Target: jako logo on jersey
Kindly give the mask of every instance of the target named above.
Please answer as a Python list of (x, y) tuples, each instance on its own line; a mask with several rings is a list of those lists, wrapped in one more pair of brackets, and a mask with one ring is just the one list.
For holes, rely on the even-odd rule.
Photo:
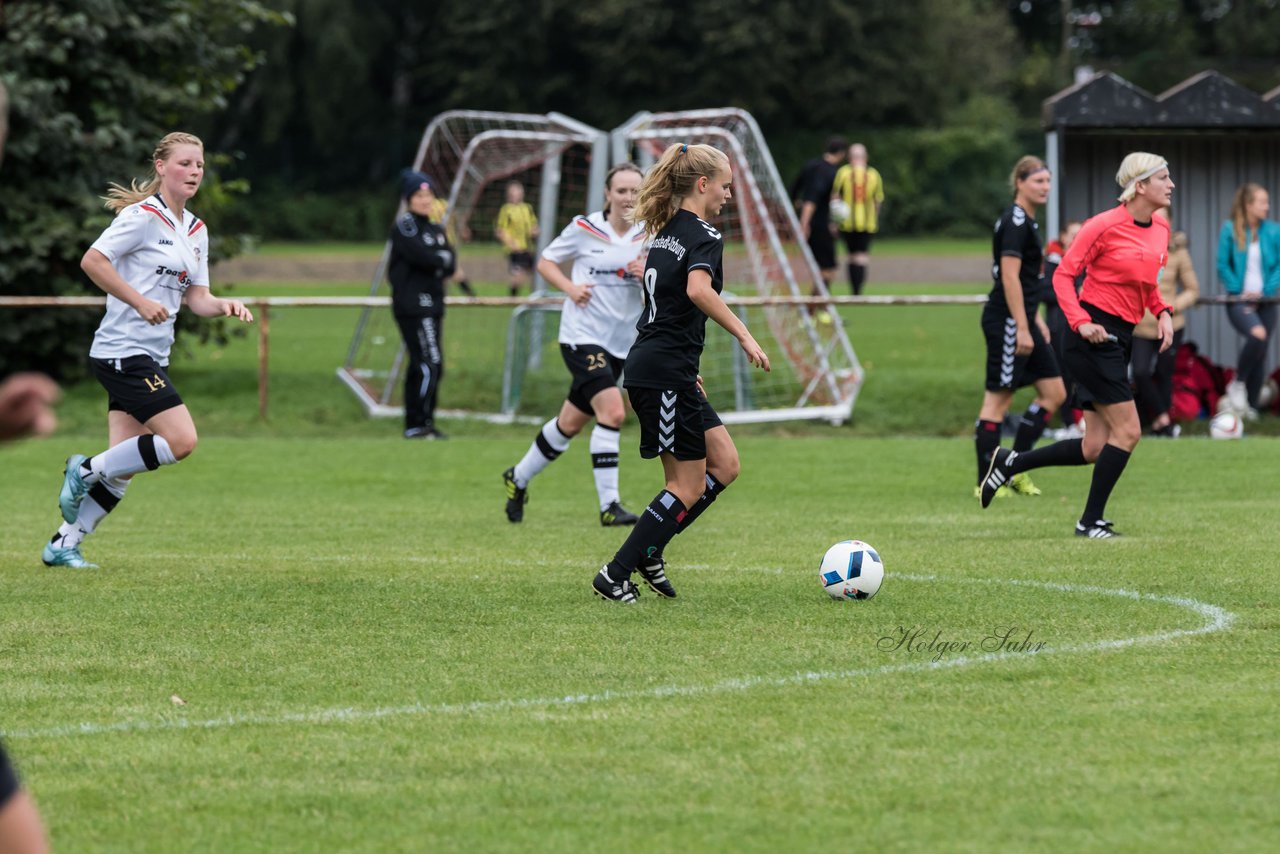
[(655, 249), (664, 249), (671, 252), (676, 256), (677, 260), (681, 259), (686, 252), (686, 249), (678, 240), (671, 236), (665, 236), (654, 241), (651, 245), (651, 251)]
[(158, 242), (159, 245), (166, 245), (171, 246), (175, 244), (172, 240), (161, 238)]

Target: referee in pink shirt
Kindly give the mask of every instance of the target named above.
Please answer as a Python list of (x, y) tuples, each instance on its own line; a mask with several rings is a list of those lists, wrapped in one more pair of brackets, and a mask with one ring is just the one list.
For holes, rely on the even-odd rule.
[[(1120, 535), (1104, 516), (1107, 502), (1142, 434), (1127, 372), (1133, 329), (1148, 308), (1158, 319), (1161, 353), (1173, 343), (1172, 309), (1159, 294), (1158, 281), (1167, 259), (1169, 232), (1168, 221), (1153, 214), (1170, 205), (1173, 184), (1166, 159), (1146, 152), (1133, 152), (1124, 159), (1115, 178), (1122, 189), (1118, 206), (1087, 220), (1054, 274), (1053, 288), (1069, 325), (1065, 354), (1066, 370), (1075, 381), (1077, 398), (1085, 414), (1085, 438), (1064, 441), (1023, 453), (1000, 449), (994, 455), (981, 489), (981, 506), (988, 507), (996, 491), (1015, 474), (1042, 467), (1095, 464), (1086, 507), (1075, 527), (1076, 535), (1100, 540)], [(1080, 270), (1086, 270), (1083, 288), (1077, 297), (1073, 282)]]

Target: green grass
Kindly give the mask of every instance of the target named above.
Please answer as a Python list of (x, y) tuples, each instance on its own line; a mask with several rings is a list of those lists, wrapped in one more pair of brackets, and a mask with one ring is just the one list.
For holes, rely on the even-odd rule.
[[(4, 448), (4, 532), (0, 547), (0, 724), (61, 850), (147, 851), (486, 850), (1273, 850), (1280, 831), (1280, 744), (1275, 737), (1277, 633), (1272, 481), (1279, 448), (1273, 440), (1148, 442), (1140, 446), (1108, 509), (1128, 539), (1093, 543), (1069, 535), (1089, 483), (1086, 468), (1036, 473), (1043, 497), (1002, 501), (983, 513), (969, 494), (973, 447), (963, 440), (739, 437), (744, 475), (667, 554), (681, 598), (625, 609), (592, 600), (586, 584), (623, 535), (597, 526), (586, 445), (579, 441), (535, 482), (525, 524), (505, 522), (498, 473), (525, 451), (529, 431), (410, 444), (360, 422), (337, 438), (210, 431), (190, 461), (141, 478), (85, 548), (102, 572), (49, 571), (38, 566), (38, 547), (57, 523), (54, 499), (63, 455), (95, 450), (101, 439), (78, 433)], [(831, 603), (817, 586), (816, 565), (827, 544), (854, 535), (877, 545), (889, 569), (881, 594), (868, 602)], [(881, 648), (904, 627), (975, 645), (1004, 626), (1028, 633), (1050, 653), (930, 669), (931, 651)], [(1108, 649), (1103, 642), (1198, 629), (1207, 617), (1153, 596), (1196, 598), (1235, 615), (1227, 630)], [(623, 498), (638, 508), (660, 487), (660, 467), (636, 459), (632, 426), (625, 428)], [(1014, 584), (1016, 580), (1139, 591), (1148, 599)], [(215, 423), (221, 400), (193, 397), (198, 420)]]
[[(54, 499), (64, 456), (101, 449), (105, 403), (96, 384), (68, 388), (55, 438), (3, 447), (0, 486), (0, 725), (62, 851), (569, 850), (1272, 850), (1280, 836), (1280, 745), (1274, 734), (1277, 598), (1273, 482), (1280, 456), (1273, 419), (1252, 426), (1244, 442), (1143, 441), (1108, 507), (1126, 540), (1083, 543), (1069, 534), (1088, 489), (1088, 468), (1036, 473), (1044, 496), (976, 507), (970, 430), (980, 398), (982, 347), (975, 306), (845, 308), (843, 316), (868, 375), (850, 425), (735, 426), (744, 466), (741, 480), (667, 553), (681, 598), (625, 610), (592, 600), (586, 584), (623, 535), (597, 526), (587, 446), (581, 439), (534, 483), (525, 525), (504, 521), (499, 473), (527, 449), (533, 428), (449, 421), (449, 443), (405, 443), (396, 420), (370, 421), (335, 377), (359, 313), (345, 309), (273, 309), (270, 419), (256, 418), (255, 331), (226, 347), (175, 351), (172, 376), (193, 410), (203, 440), (190, 461), (140, 478), (85, 551), (106, 569), (90, 573), (44, 570), (37, 553), (58, 522)], [(491, 400), (507, 313), (457, 310), (447, 319), (444, 407)], [(875, 544), (889, 567), (885, 589), (869, 603), (830, 603), (817, 585), (815, 567), (826, 545), (853, 535)], [(977, 646), (1001, 626), (1027, 631), (1051, 653), (930, 669), (933, 651), (879, 648), (902, 628)], [(661, 486), (660, 466), (636, 459), (634, 420), (623, 431), (623, 498), (636, 510)], [(1192, 597), (1236, 615), (1227, 630), (1112, 648), (1102, 643), (1202, 628), (1205, 615), (1154, 597)], [(236, 295), (364, 295), (366, 284), (242, 284)], [(558, 359), (529, 381), (529, 411), (547, 417), (565, 392)], [(977, 285), (897, 286), (895, 292), (980, 293)], [(1146, 598), (1015, 584), (1020, 581), (1141, 592)]]

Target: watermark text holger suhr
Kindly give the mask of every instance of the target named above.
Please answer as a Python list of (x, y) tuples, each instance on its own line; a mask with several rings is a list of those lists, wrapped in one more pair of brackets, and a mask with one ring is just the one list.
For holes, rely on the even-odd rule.
[(1034, 630), (1013, 626), (997, 626), (980, 639), (956, 639), (945, 637), (943, 630), (915, 626), (907, 628), (900, 626), (891, 632), (880, 637), (876, 642), (877, 649), (886, 652), (901, 652), (930, 655), (935, 663), (950, 655), (971, 652), (996, 653), (1000, 652), (1027, 653), (1039, 652), (1047, 646), (1047, 642), (1034, 640)]

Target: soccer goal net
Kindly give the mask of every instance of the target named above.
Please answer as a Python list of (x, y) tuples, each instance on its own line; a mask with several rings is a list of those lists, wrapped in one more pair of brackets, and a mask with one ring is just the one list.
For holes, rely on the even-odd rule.
[[(536, 253), (576, 215), (601, 208), (607, 164), (631, 160), (648, 167), (671, 142), (707, 142), (728, 154), (734, 173), (734, 198), (714, 224), (725, 234), (725, 295), (771, 357), (773, 371), (767, 374), (749, 366), (735, 340), (711, 322), (701, 365), (705, 388), (726, 423), (810, 419), (847, 420), (864, 375), (836, 312), (789, 304), (743, 305), (733, 298), (827, 296), (782, 181), (754, 118), (739, 109), (721, 109), (658, 114), (640, 113), (609, 135), (563, 116), (460, 111), (440, 115), (427, 127), (415, 164), (447, 194), (444, 224), (459, 249), (459, 265), (473, 281), (486, 282), (487, 294), (505, 294), (506, 260), (493, 229), (509, 181), (519, 180), (540, 221)], [(534, 294), (543, 298), (515, 304), (450, 304), (444, 339), (446, 378), (442, 387), (441, 409), (500, 420), (542, 415), (558, 407), (568, 386), (556, 343), (560, 306), (559, 291), (546, 292), (539, 281)], [(374, 415), (400, 414), (404, 351), (389, 308), (364, 309), (339, 375)], [(371, 296), (386, 295), (386, 249), (372, 279)]]
[[(801, 236), (797, 215), (758, 125), (749, 113), (738, 109), (714, 109), (653, 114), (641, 112), (611, 133), (614, 160), (634, 155), (642, 167), (650, 164), (672, 143), (707, 143), (728, 154), (734, 178), (733, 197), (714, 224), (725, 237), (725, 296), (756, 297), (828, 296), (812, 254)], [(767, 374), (748, 365), (735, 339), (710, 322), (701, 367), (706, 391), (727, 423), (803, 419), (847, 420), (864, 375), (837, 312), (790, 304), (735, 307), (771, 358), (774, 370)]]
[[(431, 177), (440, 195), (441, 220), (457, 251), (460, 272), (475, 281), (502, 282), (507, 278), (507, 255), (496, 234), (496, 220), (512, 183), (520, 183), (525, 200), (537, 215), (540, 231), (530, 250), (535, 256), (572, 216), (601, 206), (608, 161), (608, 134), (556, 113), (545, 115), (453, 110), (436, 117), (425, 130), (413, 167)], [(514, 307), (468, 306), (450, 309), (444, 342), (447, 382), (442, 403), (449, 415), (449, 386), (467, 388), (465, 411), (452, 413), (504, 420), (515, 414), (526, 370), (563, 370), (557, 352), (552, 366), (544, 363), (545, 342), (556, 338), (555, 306), (534, 305)], [(366, 308), (360, 316), (344, 364), (337, 373), (373, 415), (395, 416), (402, 412), (402, 381), (405, 352), (395, 323), (388, 308)], [(388, 296), (387, 269), (391, 244), (387, 243), (372, 277), (370, 296)], [(502, 364), (504, 357), (516, 358), (507, 342), (522, 340), (520, 371)], [(533, 277), (535, 295), (544, 291), (541, 280)]]

